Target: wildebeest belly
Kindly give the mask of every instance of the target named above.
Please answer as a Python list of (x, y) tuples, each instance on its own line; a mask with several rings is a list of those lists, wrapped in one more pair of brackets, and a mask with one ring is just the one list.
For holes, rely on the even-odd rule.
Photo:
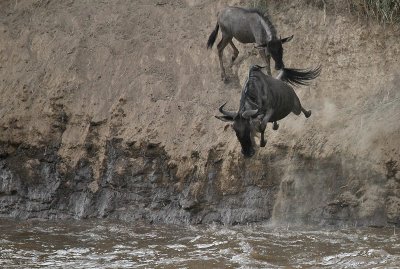
[(235, 31), (237, 32), (233, 32), (233, 34), (232, 34), (235, 39), (242, 43), (255, 43), (255, 39), (251, 32)]
[(270, 122), (272, 122), (280, 120), (284, 118), (292, 112), (298, 115), (301, 111), (301, 107), (300, 102), (297, 96), (293, 90), (291, 89), (282, 89), (279, 91), (274, 92), (274, 94), (271, 102), (269, 102), (269, 107), (270, 107), (275, 110), (269, 121)]
[(242, 43), (255, 43), (255, 38), (251, 30), (250, 26), (246, 23), (240, 24), (242, 25), (236, 25), (238, 24), (233, 22), (228, 25), (224, 25), (220, 26), (225, 30), (225, 33), (231, 36), (237, 40)]
[(284, 118), (292, 112), (292, 109), (290, 108), (280, 108), (276, 110), (275, 110), (273, 114), (269, 120), (269, 122), (279, 121), (280, 120)]

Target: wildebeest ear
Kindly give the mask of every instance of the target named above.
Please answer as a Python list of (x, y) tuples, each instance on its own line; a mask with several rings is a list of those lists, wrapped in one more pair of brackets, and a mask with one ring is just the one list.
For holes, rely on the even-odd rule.
[(216, 118), (222, 121), (226, 122), (230, 122), (234, 120), (233, 118), (229, 116), (224, 115), (222, 116), (215, 116)]
[(247, 110), (242, 113), (242, 117), (246, 119), (248, 119), (253, 116), (257, 114), (258, 113), (258, 109), (254, 110)]
[(282, 44), (287, 42), (291, 41), (294, 35), (281, 39)]

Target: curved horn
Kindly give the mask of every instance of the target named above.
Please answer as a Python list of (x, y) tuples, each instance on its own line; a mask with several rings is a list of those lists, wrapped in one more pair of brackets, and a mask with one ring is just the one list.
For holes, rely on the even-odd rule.
[(254, 109), (256, 110), (247, 110), (242, 113), (242, 117), (246, 119), (248, 119), (253, 116), (257, 114), (258, 113), (258, 109)]
[(266, 44), (263, 44), (255, 46), (255, 48), (259, 49), (263, 48), (268, 47), (268, 46), (267, 42)]
[(251, 66), (250, 66), (249, 70), (251, 71), (261, 69), (268, 67), (268, 65), (262, 66), (257, 65), (253, 65)]
[(234, 119), (237, 115), (237, 113), (236, 112), (226, 111), (223, 109), (224, 107), (227, 103), (226, 101), (224, 104), (219, 107), (219, 111), (224, 115), (228, 116)]

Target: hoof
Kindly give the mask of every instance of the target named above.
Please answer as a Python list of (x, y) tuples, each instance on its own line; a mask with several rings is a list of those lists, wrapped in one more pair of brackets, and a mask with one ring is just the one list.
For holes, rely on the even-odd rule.
[(309, 118), (311, 115), (311, 110), (309, 110), (304, 113), (306, 118)]
[(278, 130), (279, 126), (280, 125), (276, 122), (274, 122), (273, 126), (273, 130)]
[(260, 142), (260, 147), (265, 147), (267, 143), (265, 141), (263, 142), (264, 141)]

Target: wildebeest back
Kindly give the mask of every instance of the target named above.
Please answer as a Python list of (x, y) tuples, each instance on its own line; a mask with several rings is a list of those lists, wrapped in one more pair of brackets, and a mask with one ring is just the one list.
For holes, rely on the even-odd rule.
[(245, 93), (253, 102), (257, 103), (260, 110), (260, 114), (265, 114), (267, 110), (271, 108), (274, 109), (274, 113), (270, 119), (269, 122), (277, 121), (282, 119), (292, 112), (297, 115), (301, 113), (301, 105), (299, 99), (291, 86), (284, 82), (264, 74), (261, 70), (257, 70), (250, 73), (247, 83)]

